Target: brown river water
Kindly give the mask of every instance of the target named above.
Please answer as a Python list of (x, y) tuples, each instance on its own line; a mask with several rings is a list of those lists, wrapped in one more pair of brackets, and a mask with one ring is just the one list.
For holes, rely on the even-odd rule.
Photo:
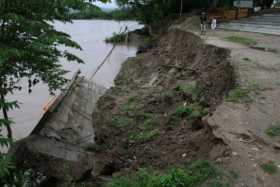
[[(112, 44), (106, 44), (104, 41), (105, 38), (111, 36), (113, 32), (118, 32), (125, 29), (126, 25), (130, 31), (143, 27), (135, 21), (122, 21), (122, 22), (103, 20), (78, 20), (66, 24), (59, 22), (55, 22), (54, 24), (57, 30), (63, 31), (71, 35), (72, 39), (80, 44), (83, 49), (83, 51), (74, 50), (70, 51), (77, 55), (84, 60), (85, 64), (70, 63), (63, 59), (60, 60), (65, 69), (71, 72), (66, 76), (70, 79), (79, 68), (85, 77), (89, 78), (100, 64), (112, 48)], [(13, 100), (15, 99), (20, 102), (20, 108), (9, 113), (10, 117), (14, 120), (15, 124), (13, 124), (13, 134), (15, 139), (20, 139), (29, 135), (29, 134), (36, 125), (44, 113), (43, 108), (51, 98), (49, 94), (47, 86), (39, 83), (33, 90), (31, 94), (28, 94), (27, 84), (23, 81), (24, 88), (21, 92), (17, 92), (12, 96), (7, 99)], [(93, 79), (96, 83), (104, 86), (107, 88), (113, 86), (114, 79), (121, 67), (121, 64), (129, 57), (135, 56), (136, 50), (136, 46), (119, 46), (114, 49), (112, 54)]]

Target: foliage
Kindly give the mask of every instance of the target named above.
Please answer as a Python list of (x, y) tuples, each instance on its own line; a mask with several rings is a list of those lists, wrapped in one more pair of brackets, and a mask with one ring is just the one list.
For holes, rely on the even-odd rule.
[(130, 125), (133, 124), (134, 120), (133, 122), (133, 119), (127, 117), (121, 116), (116, 116), (114, 117), (113, 117), (112, 121), (112, 125), (115, 127), (125, 127)]
[(128, 138), (131, 143), (141, 143), (146, 142), (152, 140), (160, 135), (160, 134), (158, 130), (145, 130), (140, 132), (136, 132), (130, 133), (130, 134)]
[(192, 163), (184, 168), (178, 168), (172, 169), (168, 171), (164, 174), (155, 174), (155, 172), (152, 172), (145, 169), (141, 169), (135, 176), (121, 177), (117, 177), (113, 179), (110, 183), (105, 186), (108, 187), (195, 187), (200, 185), (204, 183), (210, 179), (215, 179), (218, 175), (217, 169), (208, 161), (199, 160)]
[(278, 122), (272, 125), (272, 126), (267, 129), (266, 128), (266, 132), (265, 130), (266, 134), (272, 137), (280, 136), (280, 123)]
[(70, 11), (70, 18), (73, 19), (88, 19), (97, 18), (106, 19), (108, 17), (107, 13), (103, 11), (98, 7), (90, 3), (85, 3), (79, 11), (74, 10)]
[(245, 88), (239, 87), (237, 87), (231, 90), (226, 98), (226, 101), (230, 102), (241, 103), (251, 103), (253, 100), (251, 96), (250, 95), (251, 92), (256, 94), (256, 95), (260, 94), (261, 88), (259, 84), (254, 80), (250, 80), (252, 81), (248, 81), (247, 86), (246, 84)]
[(182, 8), (183, 12), (187, 12), (193, 9), (197, 9), (204, 8), (208, 7), (209, 5), (208, 1), (203, 0), (164, 0), (166, 1), (158, 0), (117, 0), (118, 5), (122, 7), (129, 8), (133, 9), (136, 15), (137, 20), (138, 20), (145, 24), (150, 25), (156, 25), (161, 23), (165, 18), (174, 14), (179, 14), (181, 10), (181, 1), (183, 6)]
[(123, 112), (126, 112), (127, 113), (135, 110), (136, 106), (136, 98), (134, 97), (130, 97), (126, 103), (122, 106), (121, 105), (121, 109), (119, 109)]
[(226, 40), (234, 43), (238, 43), (243, 45), (250, 46), (256, 45), (258, 43), (253, 39), (249, 38), (240, 36), (230, 36), (225, 38)]
[(121, 43), (125, 42), (127, 34), (126, 33), (122, 33), (118, 34), (114, 32), (112, 36), (110, 37), (105, 39), (105, 42), (108, 43), (112, 43), (114, 44)]
[(123, 20), (130, 20), (135, 18), (134, 11), (131, 10), (133, 9), (127, 8), (116, 9), (109, 11), (103, 11), (102, 9), (95, 5), (89, 2), (90, 3), (85, 3), (81, 6), (79, 10), (72, 10), (71, 8), (69, 15), (71, 19), (104, 19)]
[(235, 88), (231, 90), (226, 98), (226, 101), (230, 102), (241, 103), (248, 103), (252, 101), (251, 97), (249, 95), (250, 91), (248, 89), (244, 88), (236, 87), (238, 88)]
[(152, 129), (154, 123), (155, 123), (153, 114), (151, 113), (141, 113), (137, 115), (137, 120), (141, 122), (140, 123), (139, 128), (146, 130)]
[(175, 89), (175, 91), (188, 94), (191, 95), (193, 100), (195, 101), (199, 99), (201, 95), (202, 92), (201, 91), (197, 86), (198, 85), (194, 82), (192, 83), (182, 85), (178, 85)]
[(198, 119), (204, 116), (208, 113), (208, 110), (197, 103), (193, 103), (185, 106), (181, 106), (177, 107), (177, 108), (174, 115), (178, 118), (186, 118), (191, 121), (197, 119)]
[(276, 164), (272, 161), (269, 161), (269, 162), (262, 164), (261, 167), (266, 173), (270, 174), (274, 174), (278, 172), (278, 168)]

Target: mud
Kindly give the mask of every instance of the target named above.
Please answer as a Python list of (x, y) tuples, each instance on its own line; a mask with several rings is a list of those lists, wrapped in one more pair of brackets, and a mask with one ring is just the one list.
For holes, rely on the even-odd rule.
[[(95, 152), (95, 176), (112, 175), (138, 169), (140, 167), (152, 167), (156, 169), (163, 169), (184, 164), (189, 161), (197, 159), (206, 159), (215, 160), (230, 154), (224, 142), (213, 135), (212, 130), (202, 119), (203, 115), (210, 115), (216, 108), (234, 84), (234, 72), (229, 60), (229, 50), (209, 45), (205, 45), (201, 39), (193, 34), (177, 30), (171, 30), (161, 36), (154, 48), (127, 61), (123, 66), (115, 81), (115, 87), (111, 88), (98, 102), (98, 106), (93, 115), (93, 125), (96, 131), (95, 137), (98, 148)], [(191, 120), (183, 116), (179, 118), (174, 117), (179, 106), (190, 106), (196, 104), (208, 111)], [(190, 93), (180, 92), (177, 85), (191, 85), (195, 85), (202, 92), (195, 98)], [(139, 138), (139, 134), (146, 137)]]

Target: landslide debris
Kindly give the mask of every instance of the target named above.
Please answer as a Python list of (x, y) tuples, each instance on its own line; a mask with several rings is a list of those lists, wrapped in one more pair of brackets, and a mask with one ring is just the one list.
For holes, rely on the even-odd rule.
[(184, 164), (192, 160), (203, 159), (214, 160), (228, 155), (228, 149), (221, 139), (216, 138), (213, 134), (211, 129), (203, 119), (203, 117), (212, 113), (234, 84), (234, 72), (229, 60), (229, 50), (209, 45), (205, 45), (199, 37), (187, 32), (176, 30), (170, 30), (161, 36), (154, 48), (131, 59), (124, 63), (120, 72), (115, 81), (115, 87), (109, 89), (106, 93), (98, 102), (97, 108), (93, 114), (93, 125), (96, 131), (95, 166), (94, 175), (112, 175), (121, 172), (136, 170), (141, 167), (151, 167), (155, 169), (163, 169)]

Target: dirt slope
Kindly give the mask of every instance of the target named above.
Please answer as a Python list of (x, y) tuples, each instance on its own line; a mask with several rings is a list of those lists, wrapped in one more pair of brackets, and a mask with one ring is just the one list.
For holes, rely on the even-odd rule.
[(233, 68), (230, 64), (228, 50), (209, 45), (205, 45), (199, 37), (187, 32), (176, 30), (172, 30), (164, 34), (153, 49), (127, 61), (116, 79), (116, 86), (108, 91), (98, 102), (98, 108), (93, 115), (93, 125), (96, 130), (96, 139), (97, 145), (95, 149), (96, 164), (95, 175), (109, 175), (130, 170), (135, 170), (140, 167), (152, 167), (156, 169), (161, 169), (184, 164), (188, 161), (199, 159), (207, 159), (214, 160), (229, 155), (227, 147), (222, 140), (214, 136), (210, 127), (202, 120), (203, 116), (213, 112), (222, 101), (224, 96), (234, 86), (234, 77)]
[[(279, 170), (280, 166), (280, 136), (270, 136), (265, 132), (275, 124), (279, 127), (280, 115), (280, 87), (279, 83), (280, 77), (280, 37), (276, 36), (242, 32), (224, 31), (211, 32), (210, 30), (206, 37), (202, 37), (205, 43), (229, 49), (231, 54), (231, 62), (236, 73), (237, 87), (243, 89), (250, 91), (244, 95), (249, 102), (242, 101), (234, 102), (229, 102), (223, 101), (217, 108), (213, 115), (205, 119), (214, 130), (215, 137), (222, 138), (232, 151), (231, 157), (226, 157), (220, 160), (228, 167), (240, 174), (235, 186), (264, 187), (276, 187), (280, 186), (280, 174)], [(250, 48), (252, 47), (226, 41), (225, 38), (235, 36), (252, 39), (257, 42), (257, 46), (262, 48), (273, 49), (269, 51), (263, 51)], [(185, 31), (191, 31), (186, 21), (172, 27)], [(272, 168), (277, 171), (270, 174), (267, 172)], [(192, 32), (198, 34), (198, 31), (192, 30)], [(263, 169), (264, 166), (269, 166), (268, 169)]]

